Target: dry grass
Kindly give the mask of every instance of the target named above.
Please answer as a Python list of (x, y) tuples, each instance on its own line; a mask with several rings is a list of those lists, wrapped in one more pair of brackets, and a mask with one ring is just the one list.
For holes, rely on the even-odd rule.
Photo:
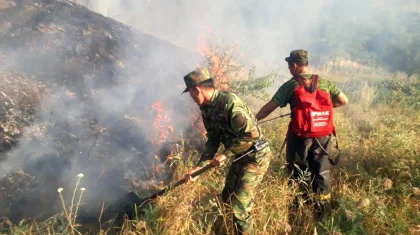
[[(315, 227), (318, 234), (420, 234), (420, 171), (420, 147), (418, 143), (420, 124), (420, 111), (416, 108), (404, 104), (392, 106), (377, 99), (382, 93), (391, 91), (381, 90), (377, 84), (384, 80), (398, 79), (403, 83), (412, 79), (400, 74), (393, 74), (383, 71), (360, 67), (358, 70), (320, 71), (326, 76), (338, 83), (350, 97), (350, 104), (346, 107), (336, 109), (335, 121), (338, 132), (342, 155), (340, 165), (332, 168), (333, 204), (332, 216), (319, 221), (314, 221), (312, 205), (303, 203), (296, 211), (290, 208), (292, 200), (301, 194), (296, 187), (288, 182), (288, 177), (284, 167), (284, 151), (281, 156), (279, 152), (287, 128), (288, 118), (278, 119), (263, 125), (263, 130), (270, 143), (275, 156), (271, 166), (257, 192), (253, 211), (255, 234), (314, 234)], [(110, 230), (104, 229), (90, 234), (232, 234), (231, 214), (221, 203), (218, 195), (222, 190), (226, 169), (214, 169), (199, 178), (198, 182), (181, 186), (145, 206), (142, 214), (135, 220), (125, 222), (123, 228)], [(20, 234), (62, 234), (57, 225), (64, 222), (56, 219), (23, 226), (16, 225), (12, 228)], [(173, 177), (174, 181), (179, 180), (197, 159), (196, 151), (184, 152), (185, 159), (180, 159)], [(405, 101), (418, 98), (412, 96), (400, 100)], [(254, 105), (259, 105), (260, 101), (254, 101)]]
[[(418, 188), (420, 184), (418, 131), (420, 126), (420, 113), (417, 109), (405, 110), (404, 108), (392, 107), (377, 101), (378, 89), (366, 81), (377, 82), (381, 80), (394, 78), (393, 74), (385, 73), (374, 75), (372, 70), (368, 74), (369, 79), (364, 79), (363, 74), (349, 74), (361, 79), (361, 86), (344, 86), (343, 88), (351, 98), (351, 103), (346, 107), (337, 109), (335, 120), (339, 135), (339, 141), (342, 151), (341, 165), (333, 168), (333, 201), (334, 209), (331, 217), (318, 221), (314, 220), (311, 206), (307, 205), (296, 211), (289, 210), (290, 202), (300, 193), (294, 187), (288, 186), (288, 179), (284, 167), (284, 154), (278, 157), (279, 151), (287, 126), (287, 118), (274, 121), (263, 126), (265, 134), (271, 141), (272, 147), (277, 156), (274, 160), (256, 196), (256, 202), (253, 212), (255, 223), (255, 234), (313, 234), (315, 226), (318, 234), (418, 234), (420, 221)], [(208, 198), (215, 199), (222, 186), (224, 173), (220, 170), (204, 176), (196, 185), (186, 185), (159, 200), (152, 208), (158, 211), (152, 218), (141, 220), (150, 225), (152, 234), (214, 234), (215, 226), (231, 231), (229, 224), (230, 216), (228, 212), (224, 212), (218, 204), (214, 205)], [(213, 220), (208, 219), (209, 211), (215, 215), (221, 215), (224, 222), (214, 225)], [(339, 79), (338, 84), (355, 83), (355, 80)], [(345, 74), (326, 74), (334, 80)], [(165, 221), (156, 227), (156, 220)]]

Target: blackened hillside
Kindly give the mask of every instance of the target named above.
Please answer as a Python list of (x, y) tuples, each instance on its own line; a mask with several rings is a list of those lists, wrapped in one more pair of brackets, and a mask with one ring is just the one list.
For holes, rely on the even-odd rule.
[[(62, 187), (68, 192), (74, 185), (75, 176), (81, 172), (85, 174), (86, 200), (98, 203), (109, 198), (115, 198), (131, 189), (127, 179), (153, 180), (154, 175), (147, 172), (157, 164), (156, 159), (165, 160), (167, 152), (161, 157), (163, 143), (159, 142), (162, 133), (177, 136), (188, 126), (188, 107), (181, 93), (184, 87), (182, 75), (195, 68), (202, 59), (199, 55), (147, 34), (138, 32), (123, 24), (95, 13), (81, 6), (68, 1), (46, 0), (0, 0), (0, 116), (1, 138), (0, 177), (6, 176), (0, 182), (0, 216), (9, 216), (13, 221), (40, 216), (48, 216), (60, 210), (57, 200), (57, 188)], [(13, 172), (21, 167), (23, 171)], [(176, 127), (164, 129), (169, 125)], [(156, 117), (164, 117), (157, 121)]]

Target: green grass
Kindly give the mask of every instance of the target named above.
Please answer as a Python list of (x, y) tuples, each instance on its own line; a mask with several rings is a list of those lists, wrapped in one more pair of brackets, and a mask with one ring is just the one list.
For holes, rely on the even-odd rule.
[[(288, 180), (284, 165), (284, 150), (281, 156), (279, 152), (287, 128), (288, 118), (278, 119), (262, 126), (265, 135), (270, 141), (274, 156), (271, 166), (257, 192), (253, 211), (255, 234), (313, 234), (314, 226), (319, 234), (420, 234), (420, 196), (414, 187), (420, 188), (420, 148), (418, 140), (420, 126), (419, 93), (419, 77), (409, 77), (380, 70), (365, 68), (355, 71), (318, 71), (339, 84), (350, 98), (350, 105), (336, 109), (335, 119), (342, 155), (340, 164), (332, 169), (333, 209), (332, 216), (316, 222), (313, 216), (312, 205), (305, 205), (294, 211), (289, 208), (293, 198), (300, 193)], [(133, 221), (127, 221), (122, 228), (107, 230), (109, 226), (103, 224), (102, 231), (91, 231), (91, 234), (115, 234), (209, 234), (222, 233), (232, 234), (231, 215), (220, 201), (219, 194), (223, 186), (226, 169), (217, 169), (205, 174), (194, 184), (183, 185), (146, 206), (143, 214)], [(60, 223), (58, 219), (12, 227), (15, 234), (53, 234), (52, 226), (55, 234), (68, 234), (69, 228), (59, 224), (67, 222), (63, 218)], [(180, 160), (174, 174), (174, 180), (179, 180), (195, 160), (191, 150)], [(257, 110), (263, 103), (253, 100), (253, 110)], [(281, 113), (289, 112), (282, 109)]]
[[(419, 195), (415, 195), (412, 187), (419, 187), (419, 155), (418, 132), (420, 125), (420, 113), (416, 104), (419, 97), (418, 88), (412, 89), (420, 81), (418, 77), (408, 77), (379, 70), (377, 71), (358, 71), (354, 74), (327, 74), (350, 96), (350, 104), (346, 107), (336, 109), (336, 122), (342, 154), (340, 166), (333, 168), (332, 176), (334, 209), (331, 217), (315, 223), (310, 205), (291, 212), (288, 206), (299, 191), (287, 185), (288, 179), (284, 167), (284, 154), (278, 155), (287, 127), (287, 118), (274, 121), (263, 125), (265, 135), (270, 141), (275, 158), (256, 196), (256, 203), (253, 212), (255, 220), (255, 234), (312, 234), (315, 225), (319, 234), (419, 234)], [(160, 199), (154, 206), (161, 209), (161, 214), (154, 219), (171, 218), (171, 223), (162, 230), (155, 230), (152, 220), (144, 220), (150, 227), (151, 234), (212, 234), (209, 225), (210, 221), (205, 219), (212, 207), (204, 209), (207, 202), (203, 197), (207, 196), (216, 197), (221, 188), (220, 185), (207, 183), (212, 182), (223, 183), (223, 170), (204, 176), (199, 183), (175, 192), (169, 197)], [(220, 214), (226, 222), (221, 225), (231, 232), (230, 215), (223, 211), (217, 205), (212, 211)], [(169, 216), (171, 212), (189, 206), (194, 206), (178, 216), (183, 220)], [(177, 200), (181, 198), (189, 198), (189, 203), (173, 205), (170, 200)], [(402, 92), (395, 93), (394, 87), (387, 84), (399, 83)], [(194, 207), (198, 202), (202, 207)], [(187, 196), (184, 192), (191, 192)]]

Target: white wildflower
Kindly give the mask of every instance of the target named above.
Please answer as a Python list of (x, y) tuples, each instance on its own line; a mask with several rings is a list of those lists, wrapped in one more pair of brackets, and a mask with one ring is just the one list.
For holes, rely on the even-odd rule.
[(58, 188), (57, 191), (59, 193), (61, 193), (63, 190), (63, 188)]
[(420, 189), (417, 187), (412, 187), (413, 193), (415, 196), (420, 196)]
[(77, 176), (80, 178), (84, 177), (84, 174), (82, 173), (78, 174)]
[(393, 185), (393, 181), (391, 179), (387, 178), (385, 178), (383, 182), (383, 184), (384, 188), (388, 190), (389, 189), (391, 189)]
[(361, 208), (365, 209), (369, 207), (370, 205), (370, 200), (367, 198), (364, 199), (359, 202), (359, 208)]
[(82, 191), (83, 191), (87, 190), (84, 188), (79, 189)]

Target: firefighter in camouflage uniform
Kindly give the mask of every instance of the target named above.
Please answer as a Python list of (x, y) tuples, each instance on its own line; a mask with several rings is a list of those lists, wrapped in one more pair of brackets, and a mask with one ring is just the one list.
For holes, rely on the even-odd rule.
[[(199, 68), (185, 76), (184, 80), (187, 87), (183, 92), (189, 92), (193, 100), (199, 105), (206, 130), (208, 139), (200, 159), (196, 167), (189, 171), (185, 178), (189, 181), (193, 181), (197, 180), (190, 175), (201, 167), (211, 163), (216, 167), (222, 166), (226, 158), (247, 151), (254, 143), (263, 137), (257, 123), (256, 119), (247, 106), (239, 97), (232, 93), (222, 92), (214, 88), (214, 82), (207, 67)], [(233, 214), (233, 218), (236, 234), (249, 234), (252, 226), (251, 211), (253, 205), (254, 193), (256, 188), (261, 181), (268, 168), (271, 158), (271, 151), (268, 147), (258, 152), (251, 154), (244, 158), (239, 160), (232, 164), (226, 177), (225, 185), (221, 195), (224, 202), (230, 204)], [(224, 151), (217, 154), (221, 142), (224, 146)]]
[[(319, 78), (318, 75), (309, 73), (309, 59), (307, 50), (295, 50), (290, 53), (290, 56), (285, 58), (290, 72), (293, 77), (281, 86), (270, 101), (266, 105), (265, 104), (255, 117), (259, 120), (265, 118), (278, 107), (282, 108), (289, 105), (292, 112), (291, 120), (286, 138), (287, 142), (286, 153), (287, 167), (292, 178), (298, 182), (306, 181), (305, 172), (308, 170), (311, 174), (310, 181), (303, 184), (305, 189), (307, 184), (312, 184), (312, 190), (317, 195), (316, 214), (318, 218), (322, 217), (326, 209), (328, 210), (331, 198), (329, 149), (331, 141), (331, 136), (335, 131), (332, 121), (333, 108), (339, 107), (348, 103), (348, 99), (344, 93), (334, 84), (325, 78)], [(302, 134), (304, 130), (305, 125), (312, 126), (311, 128), (317, 128), (313, 120), (297, 120), (300, 118), (297, 111), (306, 111), (312, 107), (318, 107), (320, 103), (306, 103), (301, 106), (296, 105), (299, 100), (298, 96), (303, 96), (299, 93), (314, 93), (316, 90), (318, 94), (313, 102), (320, 102), (329, 105), (330, 110), (326, 112), (315, 112), (308, 116), (313, 116), (317, 114), (325, 114), (332, 115), (324, 118), (329, 121), (331, 125), (327, 132), (320, 132), (321, 134), (315, 132)], [(306, 87), (306, 92), (298, 88)], [(320, 97), (323, 92), (326, 97)], [(295, 123), (302, 121), (302, 125)]]

